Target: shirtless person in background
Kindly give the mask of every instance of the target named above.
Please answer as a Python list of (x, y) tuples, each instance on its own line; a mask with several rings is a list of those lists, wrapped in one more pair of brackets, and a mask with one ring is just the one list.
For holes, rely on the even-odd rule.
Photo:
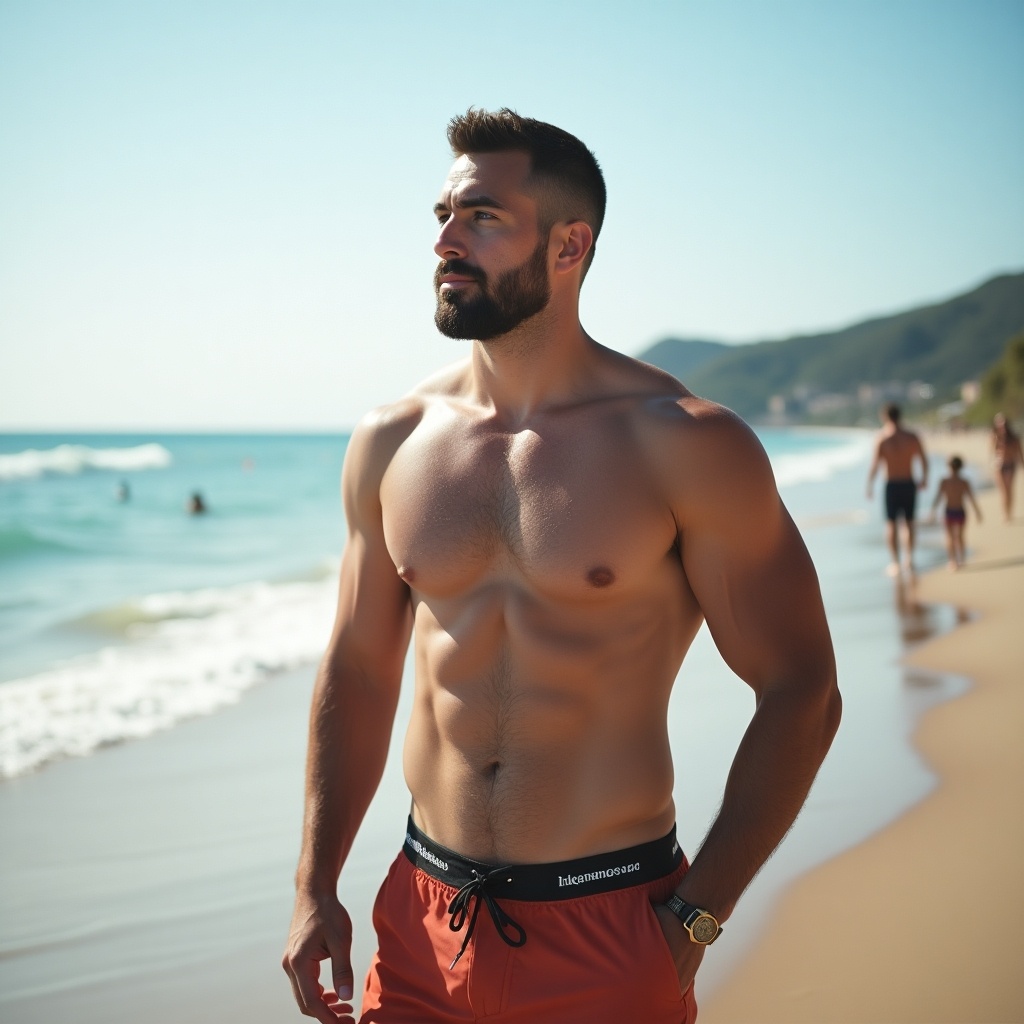
[[(921, 441), (917, 435), (901, 426), (901, 411), (898, 405), (890, 404), (884, 410), (884, 425), (878, 436), (868, 477), (867, 496), (872, 499), (874, 479), (881, 464), (885, 464), (886, 478), (885, 502), (887, 523), (886, 535), (891, 557), (888, 573), (896, 577), (900, 570), (900, 542), (898, 520), (903, 520), (905, 539), (905, 567), (910, 574), (914, 573), (913, 556), (915, 537), (915, 518), (917, 491), (927, 489), (928, 463)], [(914, 469), (915, 461), (920, 463), (921, 471), (920, 481), (915, 478)]]
[[(374, 912), (379, 948), (364, 986), (362, 1023), (492, 1020), (499, 1024), (694, 1021), (692, 982), (707, 945), (796, 817), (839, 723), (840, 707), (832, 648), (813, 565), (778, 495), (769, 463), (753, 433), (733, 413), (692, 395), (674, 377), (595, 343), (579, 324), (578, 297), (604, 214), (604, 182), (593, 155), (571, 134), (505, 110), (453, 118), (448, 134), (456, 160), (437, 200), (437, 326), (446, 336), (471, 340), (468, 358), (364, 419), (352, 436), (342, 478), (348, 530), (335, 627), (317, 679), (311, 721), (305, 821), (294, 917), (283, 963), (302, 1012), (323, 1022), (352, 1021), (351, 921), (338, 897), (338, 876), (385, 767), (407, 644), (415, 635), (415, 694), (403, 761), (413, 803), (404, 844), (378, 896)], [(705, 618), (723, 658), (753, 691), (755, 710), (731, 769), (719, 814), (689, 867), (674, 837), (673, 756), (667, 730), (668, 697), (684, 655)], [(694, 770), (685, 734), (672, 738), (683, 781)], [(319, 986), (320, 960), (331, 959), (334, 992)]]

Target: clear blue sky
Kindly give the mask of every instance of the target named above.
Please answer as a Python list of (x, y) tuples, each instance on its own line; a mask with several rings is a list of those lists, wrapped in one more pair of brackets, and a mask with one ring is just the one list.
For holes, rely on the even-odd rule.
[(461, 356), (466, 344), (439, 337), (432, 325), (433, 204), (450, 162), (444, 134), (447, 118), (471, 105), (512, 107), (575, 132), (597, 153), (609, 181), (609, 211), (598, 255), (582, 293), (583, 325), (600, 341), (633, 354), (665, 335), (747, 341), (839, 326), (963, 292), (998, 272), (1024, 270), (1024, 4), (1019, 0), (739, 0), (471, 3), (176, 0), (143, 2), (0, 0), (0, 428), (328, 428), (349, 426), (366, 408), (398, 396), (435, 367)]

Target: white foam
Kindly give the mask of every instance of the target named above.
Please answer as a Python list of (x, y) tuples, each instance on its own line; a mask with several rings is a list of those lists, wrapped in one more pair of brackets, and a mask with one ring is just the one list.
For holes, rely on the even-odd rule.
[(30, 479), (49, 473), (76, 474), (88, 469), (109, 470), (124, 472), (167, 467), (172, 463), (171, 453), (159, 443), (149, 443), (130, 447), (97, 449), (86, 446), (66, 444), (47, 450), (28, 449), (19, 453), (0, 454), (0, 480)]
[(0, 778), (21, 774), (59, 757), (87, 754), (102, 746), (148, 735), (191, 717), (207, 714), (237, 701), (242, 693), (274, 672), (317, 661), (329, 636), (336, 595), (336, 579), (275, 584), (259, 583), (187, 593), (155, 594), (141, 601), (159, 621), (134, 623), (128, 643), (109, 647), (28, 678), (0, 684)]
[(867, 462), (871, 454), (873, 443), (872, 435), (865, 431), (837, 432), (835, 436), (835, 444), (802, 452), (779, 454), (771, 460), (777, 484), (780, 488), (802, 483), (827, 481), (838, 472)]

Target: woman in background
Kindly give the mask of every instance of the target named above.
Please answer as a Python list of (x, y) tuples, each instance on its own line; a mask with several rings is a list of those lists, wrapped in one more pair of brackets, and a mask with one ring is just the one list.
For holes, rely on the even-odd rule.
[(1014, 477), (1018, 464), (1024, 465), (1024, 456), (1020, 439), (1013, 430), (1007, 418), (1000, 412), (994, 416), (992, 432), (992, 443), (996, 469), (995, 475), (1002, 495), (1004, 518), (1008, 523), (1012, 517), (1013, 489)]

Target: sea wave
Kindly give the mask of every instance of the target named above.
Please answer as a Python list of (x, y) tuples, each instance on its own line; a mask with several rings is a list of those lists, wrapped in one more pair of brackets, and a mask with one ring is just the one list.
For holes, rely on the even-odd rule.
[(46, 450), (29, 449), (15, 453), (0, 454), (0, 481), (7, 481), (29, 479), (49, 474), (73, 475), (88, 470), (108, 470), (124, 472), (168, 467), (172, 461), (171, 453), (159, 443), (148, 443), (131, 447), (98, 449), (82, 445), (65, 444)]
[(805, 483), (827, 481), (840, 471), (867, 463), (872, 451), (873, 439), (869, 433), (863, 431), (836, 432), (833, 443), (802, 451), (781, 453), (771, 459), (777, 484), (780, 488)]
[(133, 619), (126, 643), (110, 646), (29, 677), (0, 684), (0, 778), (16, 776), (61, 757), (85, 755), (110, 744), (148, 736), (188, 718), (208, 714), (237, 701), (244, 692), (273, 673), (317, 661), (324, 647), (334, 611), (336, 581), (328, 579), (274, 584), (260, 582), (188, 593), (153, 594), (137, 603), (151, 616), (148, 620)]
[(65, 552), (74, 549), (69, 545), (52, 538), (46, 537), (36, 530), (16, 523), (14, 524), (0, 524), (0, 558), (23, 556), (39, 552)]

